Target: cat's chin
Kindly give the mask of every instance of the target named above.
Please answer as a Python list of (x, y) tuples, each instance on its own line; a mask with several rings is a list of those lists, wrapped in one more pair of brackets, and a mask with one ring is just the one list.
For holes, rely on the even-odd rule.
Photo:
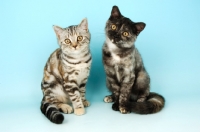
[(79, 55), (81, 53), (80, 50), (71, 50), (70, 54), (73, 55)]
[(123, 49), (130, 49), (134, 47), (134, 45), (133, 44), (129, 44), (125, 43), (126, 44), (122, 43), (114, 43), (118, 48)]

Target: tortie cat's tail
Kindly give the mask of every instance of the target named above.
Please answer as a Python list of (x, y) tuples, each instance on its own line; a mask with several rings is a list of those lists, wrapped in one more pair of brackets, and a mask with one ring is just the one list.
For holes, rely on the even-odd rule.
[(43, 114), (52, 122), (57, 124), (61, 124), (63, 122), (64, 118), (64, 117), (58, 109), (59, 108), (55, 108), (57, 107), (49, 103), (42, 103), (41, 106), (41, 108), (40, 108)]
[(146, 100), (147, 101), (141, 102), (131, 102), (130, 107), (131, 111), (139, 114), (151, 114), (159, 112), (164, 107), (165, 101), (164, 97), (156, 93), (150, 93)]

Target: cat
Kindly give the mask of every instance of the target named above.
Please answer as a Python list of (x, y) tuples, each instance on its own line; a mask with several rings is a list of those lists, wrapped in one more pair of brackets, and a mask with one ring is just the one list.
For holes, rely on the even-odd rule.
[(141, 31), (145, 28), (146, 24), (142, 22), (136, 22), (138, 23), (133, 22), (128, 18), (123, 16), (120, 12), (119, 8), (117, 6), (113, 6), (110, 17), (106, 23), (105, 31), (106, 33), (106, 39), (102, 49), (103, 62), (106, 75), (106, 84), (108, 88), (112, 94), (104, 97), (104, 102), (113, 102), (112, 109), (116, 111), (120, 111), (120, 113), (124, 114), (128, 113), (133, 112), (140, 114), (149, 114), (158, 112), (164, 107), (165, 101), (164, 97), (156, 93), (150, 92), (150, 78), (144, 66), (141, 56), (139, 52), (135, 46), (135, 42), (137, 38)]
[(43, 79), (41, 84), (41, 88), (43, 93), (43, 98), (41, 104), (41, 110), (44, 115), (52, 122), (57, 124), (61, 124), (65, 118), (60, 112), (68, 113), (72, 113), (74, 110), (74, 114), (79, 115), (84, 115), (85, 111), (84, 107), (90, 106), (90, 102), (86, 100), (85, 96), (86, 90), (86, 83), (88, 79), (89, 74), (92, 60), (92, 58), (89, 47), (90, 39), (90, 33), (88, 27), (88, 22), (86, 18), (81, 21), (80, 25), (70, 26), (66, 28), (62, 28), (58, 26), (53, 26), (56, 35), (58, 40), (59, 48), (54, 51), (50, 56), (44, 68), (44, 74)]

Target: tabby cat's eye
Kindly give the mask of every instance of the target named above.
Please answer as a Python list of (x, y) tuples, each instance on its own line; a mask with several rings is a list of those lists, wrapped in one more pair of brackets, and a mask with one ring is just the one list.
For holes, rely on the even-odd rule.
[(129, 33), (127, 32), (123, 32), (123, 36), (125, 36), (125, 37), (129, 35)]
[(65, 43), (68, 44), (72, 43), (71, 42), (69, 39), (65, 39)]
[(78, 41), (82, 41), (83, 37), (82, 36), (78, 36), (77, 39)]
[(112, 30), (116, 30), (116, 25), (112, 24), (114, 25), (111, 25)]

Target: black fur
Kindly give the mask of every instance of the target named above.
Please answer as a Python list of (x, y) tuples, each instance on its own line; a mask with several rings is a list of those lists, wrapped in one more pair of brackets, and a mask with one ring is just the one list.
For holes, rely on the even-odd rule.
[(119, 111), (123, 114), (130, 113), (130, 111), (141, 114), (146, 114), (155, 113), (161, 110), (164, 106), (165, 101), (163, 97), (155, 93), (150, 93), (150, 78), (144, 66), (141, 55), (135, 46), (135, 42), (137, 38), (141, 31), (145, 28), (146, 24), (142, 22), (138, 22), (136, 23), (132, 21), (128, 18), (123, 16), (119, 10), (118, 6), (113, 6), (111, 13), (111, 15), (106, 24), (105, 30), (106, 32), (106, 40), (103, 46), (103, 50), (102, 54), (103, 56), (103, 61), (106, 74), (106, 83), (108, 88), (112, 93), (112, 95), (106, 96), (104, 99), (105, 102), (115, 102), (112, 106), (112, 110)]
[[(142, 102), (130, 102), (128, 106), (129, 107), (128, 109), (133, 112), (135, 113), (142, 114), (152, 114), (158, 112), (163, 108), (165, 104), (165, 100), (164, 97), (156, 93), (150, 93), (150, 95), (148, 96), (146, 101)], [(150, 99), (154, 99), (152, 98), (159, 98), (160, 102), (164, 103), (162, 104), (161, 104), (154, 102), (149, 101)]]
[[(50, 104), (48, 103), (43, 103), (45, 104), (41, 104), (41, 108), (40, 108), (43, 114), (52, 122), (57, 124), (61, 124), (63, 122), (64, 118), (64, 117), (57, 108), (50, 106)], [(50, 107), (49, 109), (48, 107), (49, 107)], [(47, 111), (47, 107), (48, 109)]]

